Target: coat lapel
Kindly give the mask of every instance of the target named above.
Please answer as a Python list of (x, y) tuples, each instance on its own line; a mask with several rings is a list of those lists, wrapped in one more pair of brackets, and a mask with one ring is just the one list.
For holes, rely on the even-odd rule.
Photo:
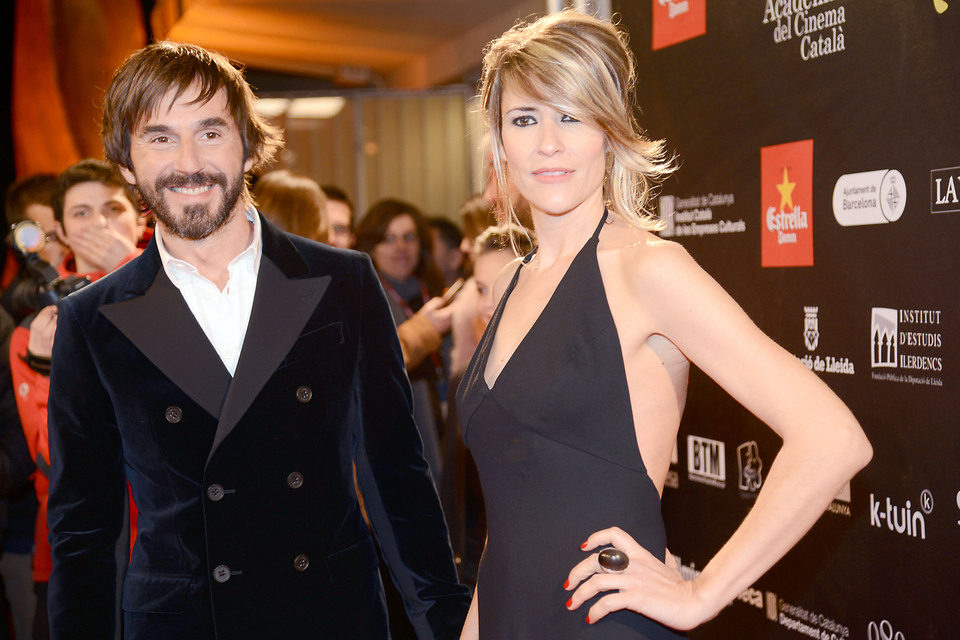
[(153, 240), (140, 258), (132, 278), (131, 292), (137, 296), (125, 301), (104, 305), (98, 310), (119, 330), (156, 366), (202, 408), (215, 418), (219, 416), (231, 379), (230, 375), (178, 290), (169, 279), (160, 265), (159, 255)]
[(263, 233), (263, 252), (250, 319), (233, 380), (228, 389), (219, 418), (210, 457), (221, 443), (234, 428), (292, 347), (323, 296), (331, 280), (331, 276), (303, 277), (309, 272), (293, 245), (274, 227), (261, 217)]

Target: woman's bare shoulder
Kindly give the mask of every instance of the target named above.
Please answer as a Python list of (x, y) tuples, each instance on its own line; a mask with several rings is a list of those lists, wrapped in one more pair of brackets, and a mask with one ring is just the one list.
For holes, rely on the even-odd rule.
[(636, 229), (625, 222), (611, 224), (606, 235), (601, 237), (600, 252), (604, 259), (615, 263), (614, 271), (631, 283), (645, 287), (670, 282), (676, 286), (678, 278), (683, 278), (685, 274), (701, 272), (699, 267), (683, 246), (673, 241), (663, 239), (648, 231)]

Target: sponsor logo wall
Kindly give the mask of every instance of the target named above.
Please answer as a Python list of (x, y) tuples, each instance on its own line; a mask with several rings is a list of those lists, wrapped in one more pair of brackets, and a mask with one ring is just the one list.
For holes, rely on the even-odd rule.
[(692, 481), (722, 489), (726, 487), (725, 443), (721, 441), (698, 436), (690, 435), (687, 439), (687, 461), (688, 477)]
[(773, 41), (779, 45), (794, 43), (799, 51), (799, 56), (802, 60), (807, 61), (842, 52), (846, 49), (846, 40), (844, 30), (847, 20), (847, 10), (844, 3), (833, 0), (765, 0), (763, 12), (763, 24), (771, 26)]
[(706, 33), (706, 26), (707, 0), (652, 0), (653, 13), (652, 32), (652, 48), (656, 50), (688, 40)]
[(871, 375), (874, 380), (899, 383), (925, 385), (943, 387), (942, 373), (944, 368), (942, 326), (942, 309), (902, 309), (874, 307), (871, 313)]
[[(960, 214), (960, 128), (956, 124), (960, 85), (956, 80), (960, 52), (960, 1), (734, 0), (707, 3), (612, 1), (637, 57), (639, 124), (680, 158), (680, 170), (656, 190), (651, 205), (665, 227), (658, 235), (684, 246), (772, 338), (840, 396), (864, 428), (875, 450), (872, 463), (838, 491), (803, 541), (705, 625), (688, 633), (692, 640), (716, 638), (904, 640), (957, 638), (952, 620), (960, 594), (960, 492), (956, 460), (960, 445)], [(723, 545), (776, 476), (781, 439), (693, 365), (685, 410), (662, 496), (668, 546), (686, 579), (694, 579)], [(796, 390), (782, 387), (777, 392), (788, 402)]]
[(880, 224), (898, 221), (905, 210), (906, 202), (906, 189), (902, 174), (896, 170), (879, 170), (843, 175), (838, 179), (833, 192), (833, 208), (834, 216), (839, 224), (846, 226)]
[(714, 236), (718, 235), (744, 233), (748, 227), (742, 218), (733, 219), (733, 215), (727, 213), (735, 203), (735, 196), (731, 193), (711, 193), (704, 195), (698, 195), (679, 197), (672, 195), (661, 195), (658, 199), (659, 218), (667, 225), (660, 233), (660, 237), (691, 236)]
[(812, 199), (813, 187), (813, 140), (803, 140), (795, 142), (763, 147), (761, 151), (761, 228), (762, 267), (803, 266), (812, 266), (814, 261)]
[(803, 338), (807, 353), (798, 356), (799, 360), (809, 369), (819, 374), (830, 374), (853, 375), (857, 372), (854, 364), (846, 355), (823, 355), (817, 352), (820, 338), (819, 319), (820, 306), (803, 306), (804, 313)]
[(960, 212), (960, 197), (958, 193), (960, 189), (960, 167), (951, 167), (949, 168), (937, 169), (930, 171), (931, 209), (931, 213), (955, 213)]

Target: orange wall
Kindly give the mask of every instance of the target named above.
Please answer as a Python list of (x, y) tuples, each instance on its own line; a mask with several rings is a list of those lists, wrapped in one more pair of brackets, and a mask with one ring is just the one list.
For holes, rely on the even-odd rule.
[(136, 0), (16, 0), (16, 20), (14, 35), (12, 110), (14, 150), (18, 178), (41, 171), (58, 172), (85, 156), (102, 157), (99, 133), (100, 103), (113, 71), (128, 55), (145, 44), (146, 36), (141, 6)]

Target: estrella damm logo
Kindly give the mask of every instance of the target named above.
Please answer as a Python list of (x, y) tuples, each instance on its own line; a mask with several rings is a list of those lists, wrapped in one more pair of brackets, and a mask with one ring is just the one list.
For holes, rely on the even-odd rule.
[(814, 261), (812, 204), (813, 184), (813, 140), (809, 139), (761, 148), (761, 254), (763, 267), (812, 266)]
[(652, 49), (656, 50), (688, 40), (706, 33), (706, 0), (652, 0), (653, 9), (652, 18)]

